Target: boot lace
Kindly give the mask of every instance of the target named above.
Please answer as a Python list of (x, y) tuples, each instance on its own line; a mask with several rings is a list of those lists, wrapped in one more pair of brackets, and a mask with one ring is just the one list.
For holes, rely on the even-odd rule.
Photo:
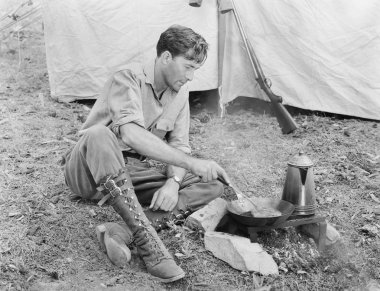
[[(129, 207), (129, 211), (132, 213), (133, 217), (140, 229), (144, 231), (146, 241), (144, 242), (148, 241), (156, 252), (160, 254), (160, 257), (165, 255), (164, 254), (160, 247), (156, 237), (152, 233), (149, 229), (150, 224), (148, 220), (143, 218), (141, 214), (142, 214), (142, 209), (140, 213), (139, 208), (136, 204), (136, 200), (133, 196), (133, 187), (129, 187), (124, 191), (122, 192), (121, 196), (124, 200), (124, 203)], [(140, 244), (144, 241), (136, 241), (135, 238), (136, 237), (134, 234), (134, 240), (135, 244)], [(125, 184), (129, 181), (125, 180)], [(159, 261), (158, 257), (156, 261)], [(136, 233), (139, 231), (137, 229)]]

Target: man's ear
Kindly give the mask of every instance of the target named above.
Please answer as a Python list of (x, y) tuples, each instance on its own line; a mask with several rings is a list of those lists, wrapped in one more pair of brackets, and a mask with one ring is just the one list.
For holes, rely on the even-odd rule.
[(169, 51), (165, 51), (161, 54), (161, 58), (164, 64), (168, 64), (172, 59), (172, 55)]

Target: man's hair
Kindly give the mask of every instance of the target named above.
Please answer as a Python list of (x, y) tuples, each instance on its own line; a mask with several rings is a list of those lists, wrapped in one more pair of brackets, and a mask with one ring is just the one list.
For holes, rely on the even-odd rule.
[(187, 59), (194, 61), (199, 64), (201, 64), (207, 59), (207, 54), (208, 44), (202, 36), (196, 33), (190, 28), (178, 25), (172, 25), (165, 31), (161, 34), (158, 42), (156, 48), (158, 58), (165, 51), (169, 51), (173, 58), (177, 56), (182, 56)]

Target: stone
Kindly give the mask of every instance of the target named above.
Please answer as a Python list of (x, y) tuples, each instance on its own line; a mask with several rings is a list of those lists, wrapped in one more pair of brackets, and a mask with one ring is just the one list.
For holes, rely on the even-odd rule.
[[(336, 243), (341, 239), (341, 237), (339, 233), (331, 224), (327, 222), (326, 237), (325, 247), (330, 247)], [(317, 242), (319, 237), (319, 225), (318, 223), (315, 223), (311, 224), (307, 224), (299, 226), (299, 230), (303, 233), (311, 237)]]
[(57, 196), (55, 196), (50, 199), (51, 203), (56, 204), (58, 203), (61, 198), (59, 195)]
[(368, 283), (365, 288), (365, 291), (379, 291), (380, 289), (380, 283), (373, 279), (371, 279)]
[(91, 210), (90, 208), (89, 213), (91, 217), (95, 217), (97, 215), (95, 211), (92, 209)]
[(213, 231), (216, 227), (222, 218), (227, 212), (227, 201), (221, 198), (217, 198), (199, 210), (193, 213), (187, 218), (185, 222), (185, 226), (190, 227), (188, 228), (200, 230), (204, 232), (209, 231)]
[(226, 262), (231, 266), (236, 269), (243, 271), (257, 272), (263, 275), (268, 275), (272, 274), (276, 275), (279, 273), (277, 265), (271, 256), (265, 251), (262, 248), (259, 243), (253, 243), (247, 238), (229, 234), (221, 232), (207, 231), (204, 236), (205, 248), (213, 253), (214, 256)]
[(67, 282), (59, 281), (57, 282), (45, 282), (47, 283), (41, 282), (37, 282), (30, 287), (29, 290), (34, 291), (51, 291), (66, 290), (70, 290), (69, 283)]

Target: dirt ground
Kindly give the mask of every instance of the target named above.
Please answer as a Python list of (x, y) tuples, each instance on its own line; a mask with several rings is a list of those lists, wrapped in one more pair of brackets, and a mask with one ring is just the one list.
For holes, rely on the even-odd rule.
[[(191, 143), (195, 156), (213, 159), (222, 165), (240, 188), (249, 195), (280, 198), (285, 179), (288, 160), (302, 149), (313, 161), (318, 209), (341, 234), (343, 242), (323, 253), (318, 252), (314, 241), (290, 228), (273, 230), (260, 234), (259, 242), (267, 252), (271, 254), (280, 267), (280, 276), (262, 276), (234, 269), (205, 250), (201, 234), (182, 227), (174, 227), (159, 234), (177, 261), (187, 274), (185, 278), (177, 282), (165, 285), (151, 279), (139, 258), (135, 254), (129, 267), (120, 269), (112, 265), (98, 243), (95, 233), (95, 226), (105, 221), (118, 221), (117, 217), (108, 206), (101, 208), (88, 201), (70, 201), (68, 197), (70, 192), (65, 185), (59, 162), (61, 155), (78, 140), (77, 132), (89, 112), (88, 105), (78, 103), (66, 104), (58, 103), (50, 98), (42, 32), (26, 31), (20, 41), (12, 35), (0, 46), (0, 290), (169, 290), (363, 290), (380, 282), (380, 141), (379, 122), (318, 113), (292, 111), (300, 128), (290, 135), (282, 135), (276, 120), (265, 107), (258, 108), (252, 100), (239, 99), (228, 107), (227, 115), (221, 119), (208, 107), (202, 95), (191, 98)], [(226, 188), (226, 197), (230, 195)]]

